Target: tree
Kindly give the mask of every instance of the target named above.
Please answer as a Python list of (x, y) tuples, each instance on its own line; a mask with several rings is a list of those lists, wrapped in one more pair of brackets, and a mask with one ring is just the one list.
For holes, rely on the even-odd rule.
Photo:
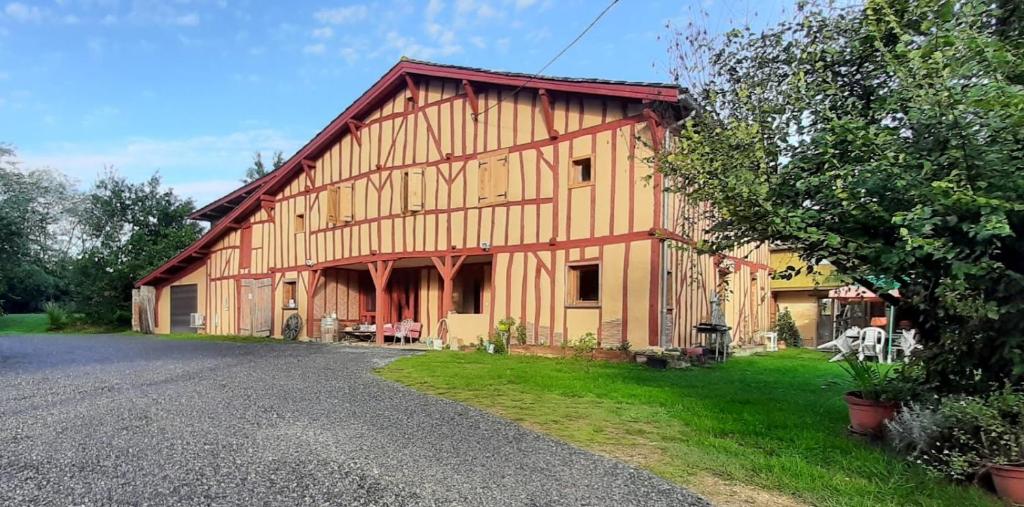
[(783, 342), (790, 346), (797, 348), (802, 347), (802, 340), (799, 333), (799, 330), (791, 314), (790, 310), (786, 308), (779, 313), (776, 319), (775, 329), (778, 341)]
[(110, 172), (97, 182), (87, 195), (80, 216), (84, 245), (80, 256), (72, 263), (71, 278), (75, 308), (84, 314), (90, 322), (98, 324), (124, 324), (130, 321), (130, 297), (134, 282), (178, 253), (199, 238), (202, 232), (200, 225), (187, 218), (194, 209), (194, 203), (160, 187), (160, 177), (155, 175), (143, 183), (131, 183), (115, 173)]
[(677, 128), (672, 147), (658, 159), (667, 191), (684, 193), (691, 202), (703, 203), (693, 223), (707, 223), (708, 239), (696, 245), (701, 251), (720, 252), (748, 242), (774, 241), (797, 247), (810, 267), (825, 258), (866, 287), (884, 293), (877, 280), (891, 280), (899, 285), (901, 309), (913, 315), (923, 335), (926, 382), (937, 391), (979, 391), (1000, 382), (1024, 383), (1024, 41), (1017, 4), (976, 0), (869, 0), (856, 8), (802, 7), (794, 18), (760, 32), (740, 27), (717, 39), (698, 25), (678, 32), (673, 50), (678, 57), (677, 76), (687, 84), (699, 109)]
[(253, 164), (246, 170), (246, 174), (242, 181), (244, 183), (249, 183), (258, 179), (281, 167), (285, 162), (282, 151), (275, 151), (273, 155), (272, 164), (272, 169), (268, 170), (263, 163), (261, 153), (257, 151), (253, 156)]
[(13, 149), (0, 144), (0, 239), (0, 307), (0, 311), (27, 312), (38, 310), (44, 301), (62, 298), (67, 289), (60, 273), (67, 240), (64, 229), (70, 221), (69, 210), (73, 209), (76, 197), (69, 180), (59, 173), (49, 170), (22, 170), (17, 166)]

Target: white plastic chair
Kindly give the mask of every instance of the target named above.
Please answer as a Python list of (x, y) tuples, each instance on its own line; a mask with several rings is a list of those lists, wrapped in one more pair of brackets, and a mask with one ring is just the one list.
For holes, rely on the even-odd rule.
[(765, 343), (767, 351), (774, 352), (778, 351), (778, 336), (777, 332), (762, 332), (761, 334), (766, 343)]
[(817, 349), (824, 350), (838, 349), (839, 352), (828, 361), (830, 362), (834, 362), (842, 360), (847, 355), (853, 352), (854, 343), (846, 333), (831, 341), (818, 346)]
[(885, 355), (885, 349), (886, 333), (883, 329), (875, 327), (868, 327), (860, 330), (860, 341), (858, 353), (858, 359), (862, 361), (869, 356), (874, 356), (881, 362), (888, 362), (889, 358)]
[(922, 349), (922, 345), (917, 340), (917, 330), (913, 329), (908, 330), (902, 330), (899, 339), (898, 345), (895, 347), (902, 351), (904, 361), (908, 361), (915, 350)]
[(414, 323), (414, 321), (410, 319), (403, 320), (395, 326), (394, 339), (399, 340), (401, 345), (405, 345), (405, 339), (408, 335)]

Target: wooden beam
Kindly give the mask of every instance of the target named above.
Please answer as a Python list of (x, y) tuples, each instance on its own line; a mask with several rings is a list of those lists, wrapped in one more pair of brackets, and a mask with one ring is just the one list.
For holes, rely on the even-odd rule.
[(376, 309), (375, 312), (376, 342), (379, 346), (384, 344), (384, 320), (383, 315), (386, 298), (385, 292), (390, 275), (394, 264), (394, 260), (377, 260), (367, 264), (373, 282), (375, 286)]
[(403, 75), (406, 82), (407, 88), (410, 94), (410, 99), (414, 106), (419, 104), (419, 96), (418, 89), (413, 78), (407, 73)]
[(472, 111), (471, 117), (475, 122), (478, 118), (479, 112), (479, 103), (474, 89), (469, 80), (462, 80), (462, 85), (466, 94), (468, 102)]
[(541, 99), (544, 120), (550, 139), (553, 140), (558, 138), (559, 134), (554, 125), (554, 118), (549, 96), (545, 89), (539, 89), (538, 93)]
[(662, 143), (662, 139), (661, 119), (651, 108), (643, 108), (643, 115), (647, 120), (648, 127), (651, 134), (652, 146), (655, 152), (660, 152)]
[(312, 332), (311, 334), (314, 312), (314, 301), (316, 286), (318, 285), (322, 272), (322, 270), (315, 269), (310, 272), (310, 280), (306, 287), (307, 293), (307, 298), (306, 302), (307, 308), (307, 314), (306, 325), (307, 335), (312, 339)]
[(354, 120), (348, 120), (346, 123), (354, 140), (356, 141), (357, 145), (361, 146), (361, 139), (359, 130), (366, 125), (360, 121)]
[(312, 188), (316, 186), (315, 181), (315, 172), (316, 164), (314, 161), (302, 159), (302, 165), (306, 178), (308, 187)]

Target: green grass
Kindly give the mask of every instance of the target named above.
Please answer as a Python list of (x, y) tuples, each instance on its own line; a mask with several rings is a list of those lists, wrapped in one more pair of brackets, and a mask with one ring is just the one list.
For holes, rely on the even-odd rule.
[(36, 334), (48, 332), (48, 320), (46, 314), (41, 313), (37, 314), (9, 314), (0, 316), (0, 334)]
[(125, 332), (124, 328), (109, 326), (102, 326), (73, 322), (66, 328), (56, 332), (49, 330), (49, 321), (46, 313), (34, 313), (32, 314), (8, 314), (0, 317), (0, 335), (5, 334), (87, 334), (116, 333)]
[(636, 365), (469, 353), (437, 352), (403, 358), (378, 371), (380, 375), (423, 391), (477, 406), (568, 442), (642, 466), (659, 475), (699, 491), (720, 504), (792, 505), (797, 504), (860, 506), (949, 506), (998, 505), (993, 497), (977, 489), (945, 482), (875, 445), (848, 436), (846, 407), (840, 398), (844, 387), (834, 381), (843, 378), (838, 366), (827, 363), (821, 353), (791, 350), (764, 356), (738, 358), (712, 368), (659, 371)]
[(45, 312), (36, 314), (11, 314), (0, 316), (0, 335), (23, 334), (96, 334), (100, 333), (121, 334), (132, 336), (149, 336), (160, 339), (188, 341), (209, 341), (243, 343), (281, 343), (284, 341), (278, 339), (258, 337), (223, 335), (212, 335), (189, 333), (176, 333), (161, 335), (145, 335), (118, 328), (74, 324), (59, 332), (53, 332), (48, 329), (49, 322)]

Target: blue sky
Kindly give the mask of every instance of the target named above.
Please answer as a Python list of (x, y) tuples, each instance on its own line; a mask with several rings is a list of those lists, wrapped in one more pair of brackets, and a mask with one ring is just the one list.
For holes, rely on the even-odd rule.
[[(236, 187), (255, 151), (293, 153), (404, 55), (429, 61), (534, 73), (606, 6), (607, 0), (441, 0), (293, 1), (205, 0), (0, 0), (0, 142), (15, 145), (23, 168), (48, 167), (64, 171), (86, 188), (107, 166), (136, 181), (159, 171), (166, 184), (201, 204)], [(584, 39), (547, 70), (546, 74), (646, 81), (668, 81), (665, 22), (684, 23), (699, 9), (706, 8), (715, 27), (732, 20), (778, 19), (787, 0), (701, 0), (669, 1), (621, 0)]]

